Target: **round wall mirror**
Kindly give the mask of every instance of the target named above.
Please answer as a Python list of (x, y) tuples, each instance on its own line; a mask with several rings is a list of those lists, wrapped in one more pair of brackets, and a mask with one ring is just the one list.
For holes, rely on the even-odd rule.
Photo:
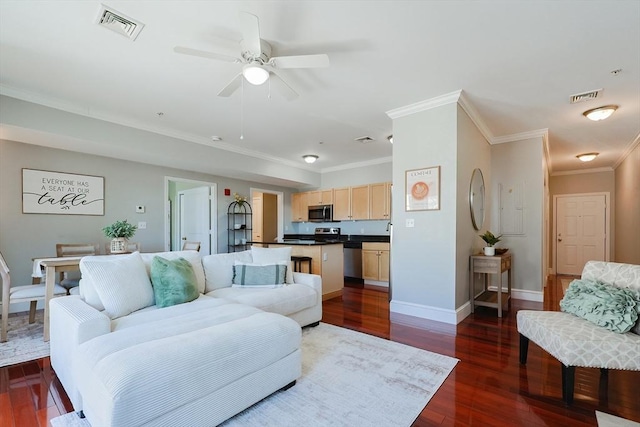
[(482, 228), (484, 220), (484, 209), (485, 189), (483, 175), (480, 169), (476, 168), (473, 172), (470, 184), (469, 196), (470, 210), (472, 223), (475, 230), (479, 230)]

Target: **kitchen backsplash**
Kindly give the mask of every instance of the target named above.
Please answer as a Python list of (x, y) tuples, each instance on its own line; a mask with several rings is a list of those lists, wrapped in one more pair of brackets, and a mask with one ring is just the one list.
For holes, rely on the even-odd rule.
[(346, 221), (322, 223), (316, 222), (290, 223), (287, 231), (284, 232), (287, 234), (313, 234), (316, 227), (340, 227), (342, 235), (352, 234), (353, 235), (386, 235), (390, 234), (387, 230), (388, 221), (384, 220), (370, 220), (368, 221)]

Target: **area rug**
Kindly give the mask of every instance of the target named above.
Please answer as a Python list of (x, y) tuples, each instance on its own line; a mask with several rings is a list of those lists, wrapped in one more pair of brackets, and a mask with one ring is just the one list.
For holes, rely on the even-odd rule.
[(598, 427), (640, 427), (640, 423), (629, 420), (598, 411), (596, 411), (596, 416)]
[[(295, 386), (285, 391), (277, 392), (222, 424), (225, 427), (267, 426), (275, 427), (374, 426), (410, 426), (456, 365), (456, 359), (342, 328), (322, 323), (317, 327), (303, 329), (302, 349), (303, 355), (302, 376)], [(71, 413), (51, 420), (52, 427), (90, 427), (88, 422)]]
[(28, 324), (28, 313), (22, 313), (16, 316), (10, 316), (8, 320), (8, 340), (4, 343), (0, 343), (0, 367), (24, 362), (44, 357), (49, 356), (49, 343), (43, 340), (43, 311), (41, 310), (36, 312), (36, 321), (32, 324)]

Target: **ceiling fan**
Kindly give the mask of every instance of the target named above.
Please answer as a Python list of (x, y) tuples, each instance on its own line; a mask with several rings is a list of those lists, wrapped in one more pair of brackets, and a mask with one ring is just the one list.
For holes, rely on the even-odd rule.
[(276, 70), (302, 68), (320, 68), (329, 66), (329, 57), (325, 54), (286, 56), (271, 56), (272, 52), (271, 45), (264, 40), (260, 38), (259, 23), (258, 16), (245, 12), (240, 12), (239, 16), (240, 28), (243, 38), (240, 42), (241, 51), (239, 57), (178, 46), (174, 47), (174, 51), (178, 53), (229, 62), (245, 64), (239, 74), (217, 94), (222, 97), (229, 97), (241, 86), (243, 78), (253, 85), (260, 85), (269, 80), (274, 88), (281, 92), (284, 97), (289, 100), (295, 99), (298, 95), (296, 91), (283, 80)]

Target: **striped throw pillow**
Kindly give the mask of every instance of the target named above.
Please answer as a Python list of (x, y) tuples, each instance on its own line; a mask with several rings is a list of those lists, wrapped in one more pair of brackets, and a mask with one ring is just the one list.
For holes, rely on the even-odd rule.
[(252, 264), (236, 263), (234, 266), (234, 271), (232, 287), (250, 287), (273, 288), (284, 286), (287, 267), (286, 263), (266, 264)]

